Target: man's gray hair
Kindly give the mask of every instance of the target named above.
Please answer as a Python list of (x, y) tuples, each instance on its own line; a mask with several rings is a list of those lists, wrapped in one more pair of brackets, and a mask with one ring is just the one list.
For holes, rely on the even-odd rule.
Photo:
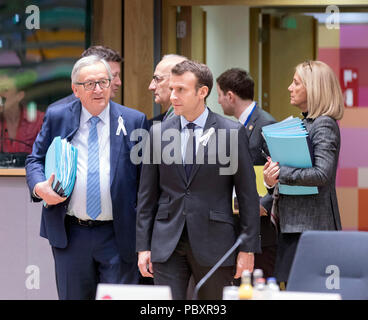
[(161, 61), (163, 60), (176, 58), (177, 59), (188, 60), (188, 58), (184, 56), (176, 54), (167, 54), (163, 56), (161, 60)]
[(112, 77), (112, 74), (111, 69), (108, 63), (103, 59), (95, 55), (91, 55), (79, 59), (74, 65), (72, 70), (71, 77), (72, 83), (74, 83), (78, 82), (79, 74), (82, 68), (86, 67), (87, 66), (93, 65), (99, 62), (103, 63), (108, 73), (108, 76), (111, 81)]

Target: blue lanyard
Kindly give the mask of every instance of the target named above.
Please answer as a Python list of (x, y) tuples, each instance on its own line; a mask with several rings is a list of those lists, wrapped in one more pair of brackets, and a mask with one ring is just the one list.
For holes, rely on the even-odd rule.
[(255, 109), (257, 105), (256, 101), (255, 104), (252, 110), (248, 116), (244, 124), (245, 128), (246, 127), (251, 117), (251, 116)]

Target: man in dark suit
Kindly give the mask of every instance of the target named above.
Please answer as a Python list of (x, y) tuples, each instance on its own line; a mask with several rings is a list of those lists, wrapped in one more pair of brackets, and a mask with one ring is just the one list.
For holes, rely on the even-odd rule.
[[(93, 55), (79, 59), (74, 66), (72, 73), (72, 88), (77, 100), (68, 104), (55, 106), (47, 109), (42, 128), (34, 144), (32, 154), (27, 158), (26, 165), (27, 181), (34, 201), (44, 201), (47, 205), (42, 208), (41, 236), (47, 238), (51, 244), (54, 257), (58, 292), (60, 299), (95, 299), (97, 283), (124, 283), (129, 284), (138, 283), (139, 276), (135, 246), (136, 198), (140, 167), (130, 162), (130, 151), (133, 146), (129, 139), (131, 132), (137, 128), (147, 128), (147, 121), (144, 114), (115, 103), (110, 100), (112, 75), (108, 62)], [(55, 136), (68, 139), (78, 150), (77, 176), (73, 192), (68, 199), (59, 196), (51, 187), (55, 175), (46, 180), (44, 169), (46, 153)]]
[(161, 106), (161, 114), (158, 115), (148, 120), (149, 128), (153, 125), (154, 121), (163, 121), (173, 116), (174, 116), (173, 108), (171, 105), (170, 96), (171, 92), (169, 88), (169, 81), (171, 69), (178, 63), (188, 59), (186, 57), (174, 54), (170, 54), (164, 56), (160, 62), (156, 66), (152, 80), (148, 88), (153, 94), (155, 103), (160, 104)]
[[(189, 279), (192, 273), (196, 284), (233, 245), (237, 235), (232, 210), (232, 194), (234, 185), (239, 195), (240, 218), (238, 222), (240, 231), (244, 234), (246, 239), (237, 254), (232, 254), (204, 285), (199, 292), (199, 299), (221, 299), (223, 287), (231, 284), (234, 278), (239, 278), (245, 269), (253, 271), (254, 253), (260, 251), (259, 226), (259, 201), (255, 183), (255, 176), (248, 149), (248, 141), (244, 126), (210, 111), (205, 104), (205, 99), (210, 92), (213, 84), (212, 74), (206, 65), (187, 60), (178, 64), (172, 69), (170, 78), (171, 100), (176, 116), (152, 127), (145, 151), (151, 158), (143, 162), (137, 209), (137, 249), (139, 253), (138, 264), (141, 275), (154, 278), (155, 285), (170, 285), (174, 299), (185, 299)], [(161, 139), (161, 144), (149, 142)], [(224, 161), (225, 154), (229, 157)]]
[[(226, 115), (235, 116), (246, 128), (247, 135), (249, 140), (249, 150), (253, 161), (253, 165), (264, 165), (267, 161), (261, 150), (268, 154), (268, 149), (265, 141), (262, 136), (262, 127), (276, 122), (274, 118), (268, 113), (260, 108), (254, 100), (254, 82), (249, 73), (242, 69), (236, 68), (232, 68), (221, 74), (217, 79), (218, 102), (222, 107)], [(276, 256), (277, 244), (277, 234), (275, 226), (271, 221), (271, 211), (273, 200), (272, 195), (268, 194), (260, 199), (261, 233), (262, 253), (255, 254), (255, 268), (263, 270), (265, 277), (270, 277), (274, 275), (274, 268)]]

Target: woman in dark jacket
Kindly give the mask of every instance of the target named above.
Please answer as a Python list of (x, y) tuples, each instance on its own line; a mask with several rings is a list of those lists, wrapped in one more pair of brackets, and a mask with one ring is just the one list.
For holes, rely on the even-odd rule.
[(288, 89), (290, 93), (290, 103), (300, 109), (304, 117), (303, 121), (309, 134), (313, 149), (313, 166), (309, 168), (297, 168), (285, 166), (281, 166), (270, 159), (265, 165), (264, 170), (265, 183), (269, 186), (273, 186), (278, 183), (290, 185), (311, 186), (318, 186), (318, 194), (308, 195), (291, 195), (279, 194), (276, 186), (274, 195), (275, 201), (274, 206), (276, 215), (279, 219), (280, 227), (278, 250), (275, 274), (279, 282), (286, 282), (288, 278), (290, 269), (301, 233), (306, 230), (341, 230), (341, 225), (335, 186), (337, 166), (340, 147), (340, 133), (337, 121), (343, 117), (344, 109), (343, 97), (339, 83), (332, 69), (324, 63), (319, 61), (308, 61), (298, 65), (291, 84)]

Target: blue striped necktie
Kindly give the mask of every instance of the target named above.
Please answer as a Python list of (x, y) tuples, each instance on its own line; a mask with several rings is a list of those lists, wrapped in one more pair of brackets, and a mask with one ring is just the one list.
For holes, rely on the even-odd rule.
[(88, 140), (88, 159), (87, 182), (87, 214), (91, 217), (94, 221), (101, 212), (100, 180), (99, 165), (99, 149), (97, 129), (97, 124), (100, 120), (100, 117), (94, 116), (89, 119), (90, 125)]

